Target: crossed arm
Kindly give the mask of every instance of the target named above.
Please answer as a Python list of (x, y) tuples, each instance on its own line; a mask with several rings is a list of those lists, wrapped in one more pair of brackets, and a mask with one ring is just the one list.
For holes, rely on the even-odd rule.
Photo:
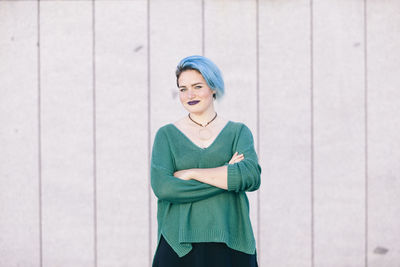
[[(220, 188), (227, 190), (228, 188), (227, 178), (228, 174), (228, 169), (227, 165), (213, 168), (195, 168), (182, 170), (174, 172), (174, 176), (180, 179), (185, 180), (191, 180), (193, 179), (198, 181), (204, 183)], [(240, 161), (244, 159), (244, 155), (242, 154), (239, 155), (237, 151), (235, 153), (229, 162), (229, 164), (233, 164)]]
[[(258, 158), (254, 149), (252, 133), (245, 125), (240, 130), (239, 136), (234, 145), (237, 151), (232, 157), (230, 161), (222, 166), (213, 168), (195, 168), (175, 171), (175, 167), (168, 138), (162, 128), (156, 133), (152, 153), (150, 173), (152, 189), (159, 200), (174, 203), (184, 203), (198, 201), (221, 193), (227, 190), (233, 192), (254, 191), (259, 188), (261, 180), (260, 181), (261, 168), (258, 163)], [(246, 159), (243, 158), (246, 153)], [(244, 153), (239, 155), (237, 153)]]

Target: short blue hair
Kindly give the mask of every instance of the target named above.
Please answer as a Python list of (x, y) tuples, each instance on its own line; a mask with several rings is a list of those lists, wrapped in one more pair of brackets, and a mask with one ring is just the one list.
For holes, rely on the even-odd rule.
[(181, 73), (187, 70), (195, 70), (199, 72), (203, 77), (209, 86), (212, 90), (216, 90), (216, 96), (214, 93), (214, 99), (220, 99), (224, 94), (224, 83), (221, 72), (217, 66), (209, 59), (203, 56), (196, 55), (192, 55), (182, 59), (179, 63), (177, 67), (176, 72), (177, 85), (179, 88), (178, 80)]

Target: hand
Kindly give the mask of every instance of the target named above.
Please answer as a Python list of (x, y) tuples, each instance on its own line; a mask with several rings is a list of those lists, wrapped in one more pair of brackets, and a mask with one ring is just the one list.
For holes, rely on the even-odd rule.
[(233, 164), (239, 162), (244, 159), (244, 155), (242, 154), (238, 155), (238, 152), (235, 152), (235, 153), (229, 162), (229, 164)]
[(191, 180), (192, 178), (192, 174), (190, 169), (184, 169), (186, 170), (182, 170), (174, 172), (174, 173), (173, 177), (174, 176), (180, 179), (185, 180)]

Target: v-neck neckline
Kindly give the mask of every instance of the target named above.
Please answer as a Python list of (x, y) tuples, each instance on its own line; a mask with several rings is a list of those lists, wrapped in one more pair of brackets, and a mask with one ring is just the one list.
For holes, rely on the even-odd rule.
[(194, 146), (199, 149), (204, 151), (212, 147), (220, 137), (227, 127), (231, 122), (230, 120), (229, 120), (218, 134), (211, 144), (208, 146), (204, 148), (203, 148), (199, 146), (195, 143), (184, 133), (174, 124), (172, 123), (170, 123), (173, 127), (174, 128), (187, 140)]

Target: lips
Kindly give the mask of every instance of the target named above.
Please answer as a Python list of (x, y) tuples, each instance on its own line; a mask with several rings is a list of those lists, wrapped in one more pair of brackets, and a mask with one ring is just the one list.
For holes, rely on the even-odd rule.
[(200, 102), (201, 101), (197, 100), (195, 101), (189, 101), (188, 104), (190, 105), (194, 105)]

